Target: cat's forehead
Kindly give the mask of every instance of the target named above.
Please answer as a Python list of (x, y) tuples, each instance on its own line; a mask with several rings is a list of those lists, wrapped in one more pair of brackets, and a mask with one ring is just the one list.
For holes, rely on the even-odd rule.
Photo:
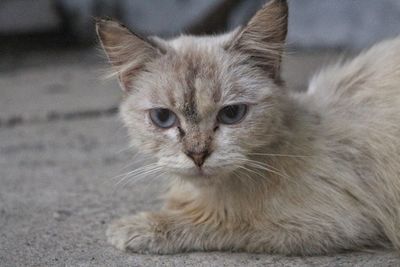
[(180, 41), (172, 40), (174, 50), (148, 65), (148, 71), (142, 78), (139, 87), (142, 95), (140, 99), (148, 98), (146, 102), (148, 108), (162, 107), (171, 109), (193, 122), (198, 122), (216, 112), (224, 105), (241, 102), (253, 102), (259, 99), (259, 93), (263, 90), (253, 89), (259, 85), (269, 83), (254, 83), (255, 72), (253, 71), (249, 80), (249, 71), (244, 64), (238, 64), (238, 58), (231, 55), (223, 47), (224, 42), (220, 38), (215, 46), (215, 40), (210, 44), (206, 38), (181, 37)]
[(221, 55), (218, 55), (218, 51), (208, 51), (201, 47), (192, 47), (167, 55), (158, 62), (157, 78), (160, 82), (157, 87), (153, 89), (156, 93), (153, 93), (153, 97), (167, 106), (176, 110), (189, 119), (196, 121), (217, 109), (222, 97), (223, 91), (228, 85), (223, 80), (225, 63)]

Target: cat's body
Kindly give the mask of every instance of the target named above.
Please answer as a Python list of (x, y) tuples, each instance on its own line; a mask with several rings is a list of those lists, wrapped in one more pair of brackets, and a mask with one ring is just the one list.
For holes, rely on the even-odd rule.
[[(295, 93), (282, 87), (279, 77), (281, 43), (286, 33), (282, 19), (287, 13), (285, 1), (274, 1), (260, 11), (244, 29), (219, 37), (183, 37), (167, 42), (156, 39), (151, 45), (134, 36), (129, 42), (142, 42), (140, 53), (127, 49), (128, 40), (111, 38), (116, 33), (129, 36), (125, 29), (112, 22), (99, 22), (99, 35), (128, 95), (121, 107), (122, 117), (131, 133), (133, 144), (146, 154), (153, 154), (157, 159), (157, 166), (167, 170), (172, 180), (165, 207), (158, 213), (141, 213), (115, 222), (107, 231), (108, 240), (120, 249), (151, 253), (176, 253), (184, 251), (201, 251), (220, 250), (309, 255), (378, 246), (400, 247), (400, 57), (400, 39), (383, 42), (349, 62), (327, 68), (313, 78), (307, 92)], [(156, 128), (146, 112), (159, 107), (171, 109), (176, 115), (176, 122), (169, 127)], [(233, 124), (222, 123), (216, 119), (224, 107), (233, 103), (246, 103), (247, 113)], [(136, 55), (125, 63), (128, 51)], [(260, 30), (269, 33), (257, 39)], [(153, 44), (158, 46), (158, 52), (153, 51)], [(265, 48), (258, 41), (268, 42)], [(126, 56), (118, 58), (113, 53)]]

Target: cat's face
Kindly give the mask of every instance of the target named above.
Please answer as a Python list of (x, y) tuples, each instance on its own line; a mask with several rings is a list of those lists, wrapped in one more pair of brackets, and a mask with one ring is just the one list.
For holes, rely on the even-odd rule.
[[(122, 87), (127, 91), (127, 96), (121, 106), (121, 115), (130, 132), (132, 142), (140, 152), (155, 157), (159, 166), (165, 171), (178, 174), (185, 177), (215, 177), (227, 174), (246, 165), (252, 154), (259, 148), (273, 142), (281, 123), (280, 98), (282, 92), (277, 83), (279, 70), (281, 47), (285, 34), (274, 33), (279, 29), (263, 29), (261, 34), (253, 25), (266, 16), (271, 20), (272, 14), (280, 19), (285, 6), (278, 1), (262, 9), (245, 28), (228, 34), (216, 37), (181, 37), (171, 41), (156, 39), (148, 42), (130, 33), (124, 28), (114, 22), (103, 21), (103, 31), (98, 30), (105, 49), (119, 76)], [(286, 27), (281, 21), (276, 27)], [(266, 36), (272, 41), (267, 43)]]
[(191, 44), (182, 45), (179, 50), (165, 54), (148, 66), (148, 70), (138, 75), (134, 87), (122, 106), (121, 113), (124, 121), (131, 131), (131, 136), (136, 147), (142, 152), (156, 156), (160, 165), (170, 171), (189, 176), (202, 175), (215, 175), (235, 169), (238, 165), (242, 165), (247, 157), (255, 148), (269, 142), (274, 133), (276, 120), (280, 117), (277, 113), (276, 86), (261, 72), (253, 69), (244, 62), (246, 58), (235, 57), (221, 46), (210, 48), (196, 44), (196, 40), (190, 40)]

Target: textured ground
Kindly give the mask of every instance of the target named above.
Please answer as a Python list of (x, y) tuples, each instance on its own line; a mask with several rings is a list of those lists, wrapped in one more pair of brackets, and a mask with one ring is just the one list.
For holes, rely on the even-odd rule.
[[(292, 266), (400, 266), (400, 259), (395, 253), (386, 251), (374, 253), (353, 253), (321, 257), (288, 257), (264, 255), (217, 253), (196, 253), (168, 256), (157, 256), (128, 254), (115, 250), (105, 242), (104, 230), (111, 219), (138, 211), (157, 208), (160, 203), (157, 196), (161, 188), (155, 179), (146, 179), (130, 185), (116, 185), (119, 175), (134, 168), (133, 153), (126, 150), (127, 144), (126, 133), (114, 113), (120, 94), (115, 82), (98, 82), (101, 66), (91, 51), (49, 52), (45, 54), (41, 53), (22, 55), (16, 58), (6, 57), (0, 63), (0, 266)], [(297, 56), (291, 55), (284, 72), (291, 77), (289, 84), (296, 89), (303, 88), (311, 70), (331, 58), (330, 54), (304, 54)]]

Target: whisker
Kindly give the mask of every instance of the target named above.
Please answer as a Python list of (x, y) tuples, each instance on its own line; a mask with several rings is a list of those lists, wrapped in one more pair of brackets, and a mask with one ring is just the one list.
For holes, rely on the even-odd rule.
[(278, 169), (265, 163), (260, 162), (244, 158), (235, 158), (235, 160), (242, 161), (242, 162), (249, 167), (247, 167), (240, 165), (239, 168), (255, 174), (264, 179), (268, 179), (267, 175), (258, 171), (258, 172), (253, 169), (253, 168), (271, 173), (272, 173), (284, 178), (292, 183), (293, 183), (297, 184), (296, 180), (293, 179), (289, 176)]
[[(118, 178), (123, 177), (123, 180), (126, 176), (133, 175), (138, 172), (142, 171), (143, 169), (148, 168), (154, 165), (157, 165), (154, 163), (146, 165), (145, 165), (137, 168), (131, 171), (127, 172), (123, 174), (118, 175), (112, 178), (113, 180)], [(119, 183), (118, 181), (117, 184)]]
[(252, 164), (266, 168), (265, 170), (267, 170), (267, 171), (271, 169), (276, 171), (280, 171), (280, 170), (266, 163), (254, 160), (246, 158), (236, 158), (236, 160), (242, 161), (246, 163)]
[(162, 167), (158, 167), (151, 170), (149, 170), (139, 175), (134, 177), (134, 179), (132, 179), (132, 177), (123, 185), (126, 186), (128, 185), (131, 186), (136, 183), (137, 183), (145, 178), (149, 178), (150, 177), (154, 179), (154, 177), (158, 177), (160, 175), (154, 176), (154, 174), (160, 173), (160, 172), (162, 169)]
[(256, 155), (263, 156), (279, 157), (283, 157), (300, 158), (304, 158), (313, 157), (315, 156), (299, 155), (282, 154), (281, 154), (261, 153), (248, 153), (248, 155), (253, 155), (258, 156)]
[[(123, 175), (122, 176), (122, 178), (113, 186), (116, 188), (121, 185), (124, 186), (126, 185), (126, 181), (130, 182), (128, 181), (133, 178), (148, 172), (153, 169), (157, 168), (157, 164), (156, 163), (153, 163), (146, 165), (138, 168)], [(119, 176), (120, 178), (121, 176), (121, 175)]]

